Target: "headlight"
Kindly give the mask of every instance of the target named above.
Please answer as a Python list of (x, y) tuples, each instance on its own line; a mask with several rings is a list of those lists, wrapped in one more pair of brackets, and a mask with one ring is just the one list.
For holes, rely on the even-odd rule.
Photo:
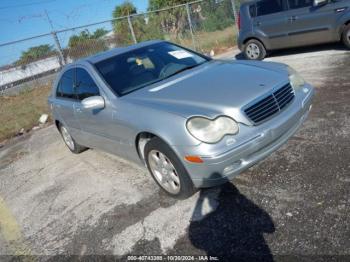
[(298, 90), (299, 89), (305, 85), (305, 81), (304, 79), (297, 71), (290, 67), (288, 67), (288, 71), (289, 77), (290, 82), (294, 90)]
[(197, 139), (203, 142), (208, 143), (217, 143), (226, 135), (232, 134), (233, 135), (238, 133), (239, 129), (238, 124), (232, 119), (228, 117), (221, 116), (213, 120), (201, 117), (196, 117), (192, 118), (187, 121), (187, 128), (190, 134)]

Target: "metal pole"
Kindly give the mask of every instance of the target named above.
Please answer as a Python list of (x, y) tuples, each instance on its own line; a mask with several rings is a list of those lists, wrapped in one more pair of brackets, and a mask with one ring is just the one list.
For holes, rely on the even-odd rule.
[(61, 47), (60, 43), (57, 36), (56, 32), (53, 32), (51, 33), (55, 43), (57, 49), (59, 53), (59, 61), (61, 66), (64, 66), (66, 63), (62, 48)]
[(231, 3), (234, 17), (236, 28), (237, 26), (237, 31), (239, 31), (238, 20), (239, 14), (238, 16), (237, 10), (235, 4), (235, 0), (231, 0)]
[(137, 44), (137, 40), (135, 35), (133, 27), (131, 21), (130, 16), (129, 14), (127, 18), (129, 26), (129, 27), (134, 43)]
[(53, 23), (52, 22), (50, 18), (46, 9), (44, 10), (48, 21), (51, 27), (51, 30), (54, 31)]
[(193, 30), (191, 17), (190, 12), (190, 7), (188, 2), (186, 5), (186, 8), (187, 14), (189, 26), (192, 39), (193, 46), (194, 50), (196, 50), (196, 46), (194, 34)]

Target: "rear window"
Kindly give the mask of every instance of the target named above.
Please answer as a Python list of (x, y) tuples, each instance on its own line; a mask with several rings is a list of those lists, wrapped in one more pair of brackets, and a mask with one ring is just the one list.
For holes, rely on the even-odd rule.
[(75, 99), (74, 84), (74, 69), (70, 69), (63, 74), (58, 84), (56, 96), (59, 97), (64, 98)]
[(283, 0), (261, 0), (256, 3), (256, 6), (257, 16), (262, 16), (271, 14), (283, 11)]
[(129, 93), (146, 86), (165, 79), (189, 68), (194, 67), (208, 61), (206, 58), (188, 50), (169, 43), (164, 42), (133, 50), (102, 61), (95, 64), (97, 69), (114, 92), (121, 96)]

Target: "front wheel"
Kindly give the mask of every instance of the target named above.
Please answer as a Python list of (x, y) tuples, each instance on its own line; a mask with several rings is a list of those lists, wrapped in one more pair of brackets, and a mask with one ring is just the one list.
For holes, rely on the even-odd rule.
[(345, 46), (350, 49), (350, 24), (348, 24), (345, 28), (342, 35), (342, 40)]
[(247, 59), (252, 60), (263, 60), (266, 56), (267, 53), (265, 48), (263, 44), (259, 41), (255, 39), (252, 39), (247, 42), (244, 48), (244, 54)]
[(166, 193), (175, 198), (180, 199), (185, 199), (193, 195), (196, 191), (196, 190), (189, 175), (181, 162), (177, 156), (173, 151), (167, 144), (157, 137), (155, 137), (148, 142), (145, 147), (144, 153), (147, 166), (149, 171), (156, 182)]

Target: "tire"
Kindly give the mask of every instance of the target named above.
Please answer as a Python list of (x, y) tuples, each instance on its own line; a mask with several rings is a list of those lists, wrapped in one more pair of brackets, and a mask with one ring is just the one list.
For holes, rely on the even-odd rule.
[[(170, 147), (158, 137), (154, 137), (147, 143), (144, 150), (144, 154), (146, 162), (148, 169), (156, 183), (157, 183), (162, 190), (172, 197), (178, 199), (184, 199), (188, 198), (194, 194), (196, 190), (190, 177), (180, 160)], [(165, 181), (162, 184), (161, 180)], [(164, 157), (162, 159), (161, 153)]]
[(342, 40), (344, 45), (349, 49), (350, 49), (350, 24), (349, 24), (347, 25), (346, 25), (343, 31), (342, 36)]
[(262, 60), (266, 57), (267, 53), (265, 48), (263, 44), (259, 41), (255, 39), (252, 39), (247, 42), (244, 47), (244, 54), (247, 60)]
[(61, 135), (64, 142), (70, 151), (75, 154), (78, 154), (88, 149), (88, 148), (85, 147), (80, 145), (77, 143), (75, 141), (71, 136), (68, 131), (68, 130), (63, 124), (59, 124), (59, 131)]

